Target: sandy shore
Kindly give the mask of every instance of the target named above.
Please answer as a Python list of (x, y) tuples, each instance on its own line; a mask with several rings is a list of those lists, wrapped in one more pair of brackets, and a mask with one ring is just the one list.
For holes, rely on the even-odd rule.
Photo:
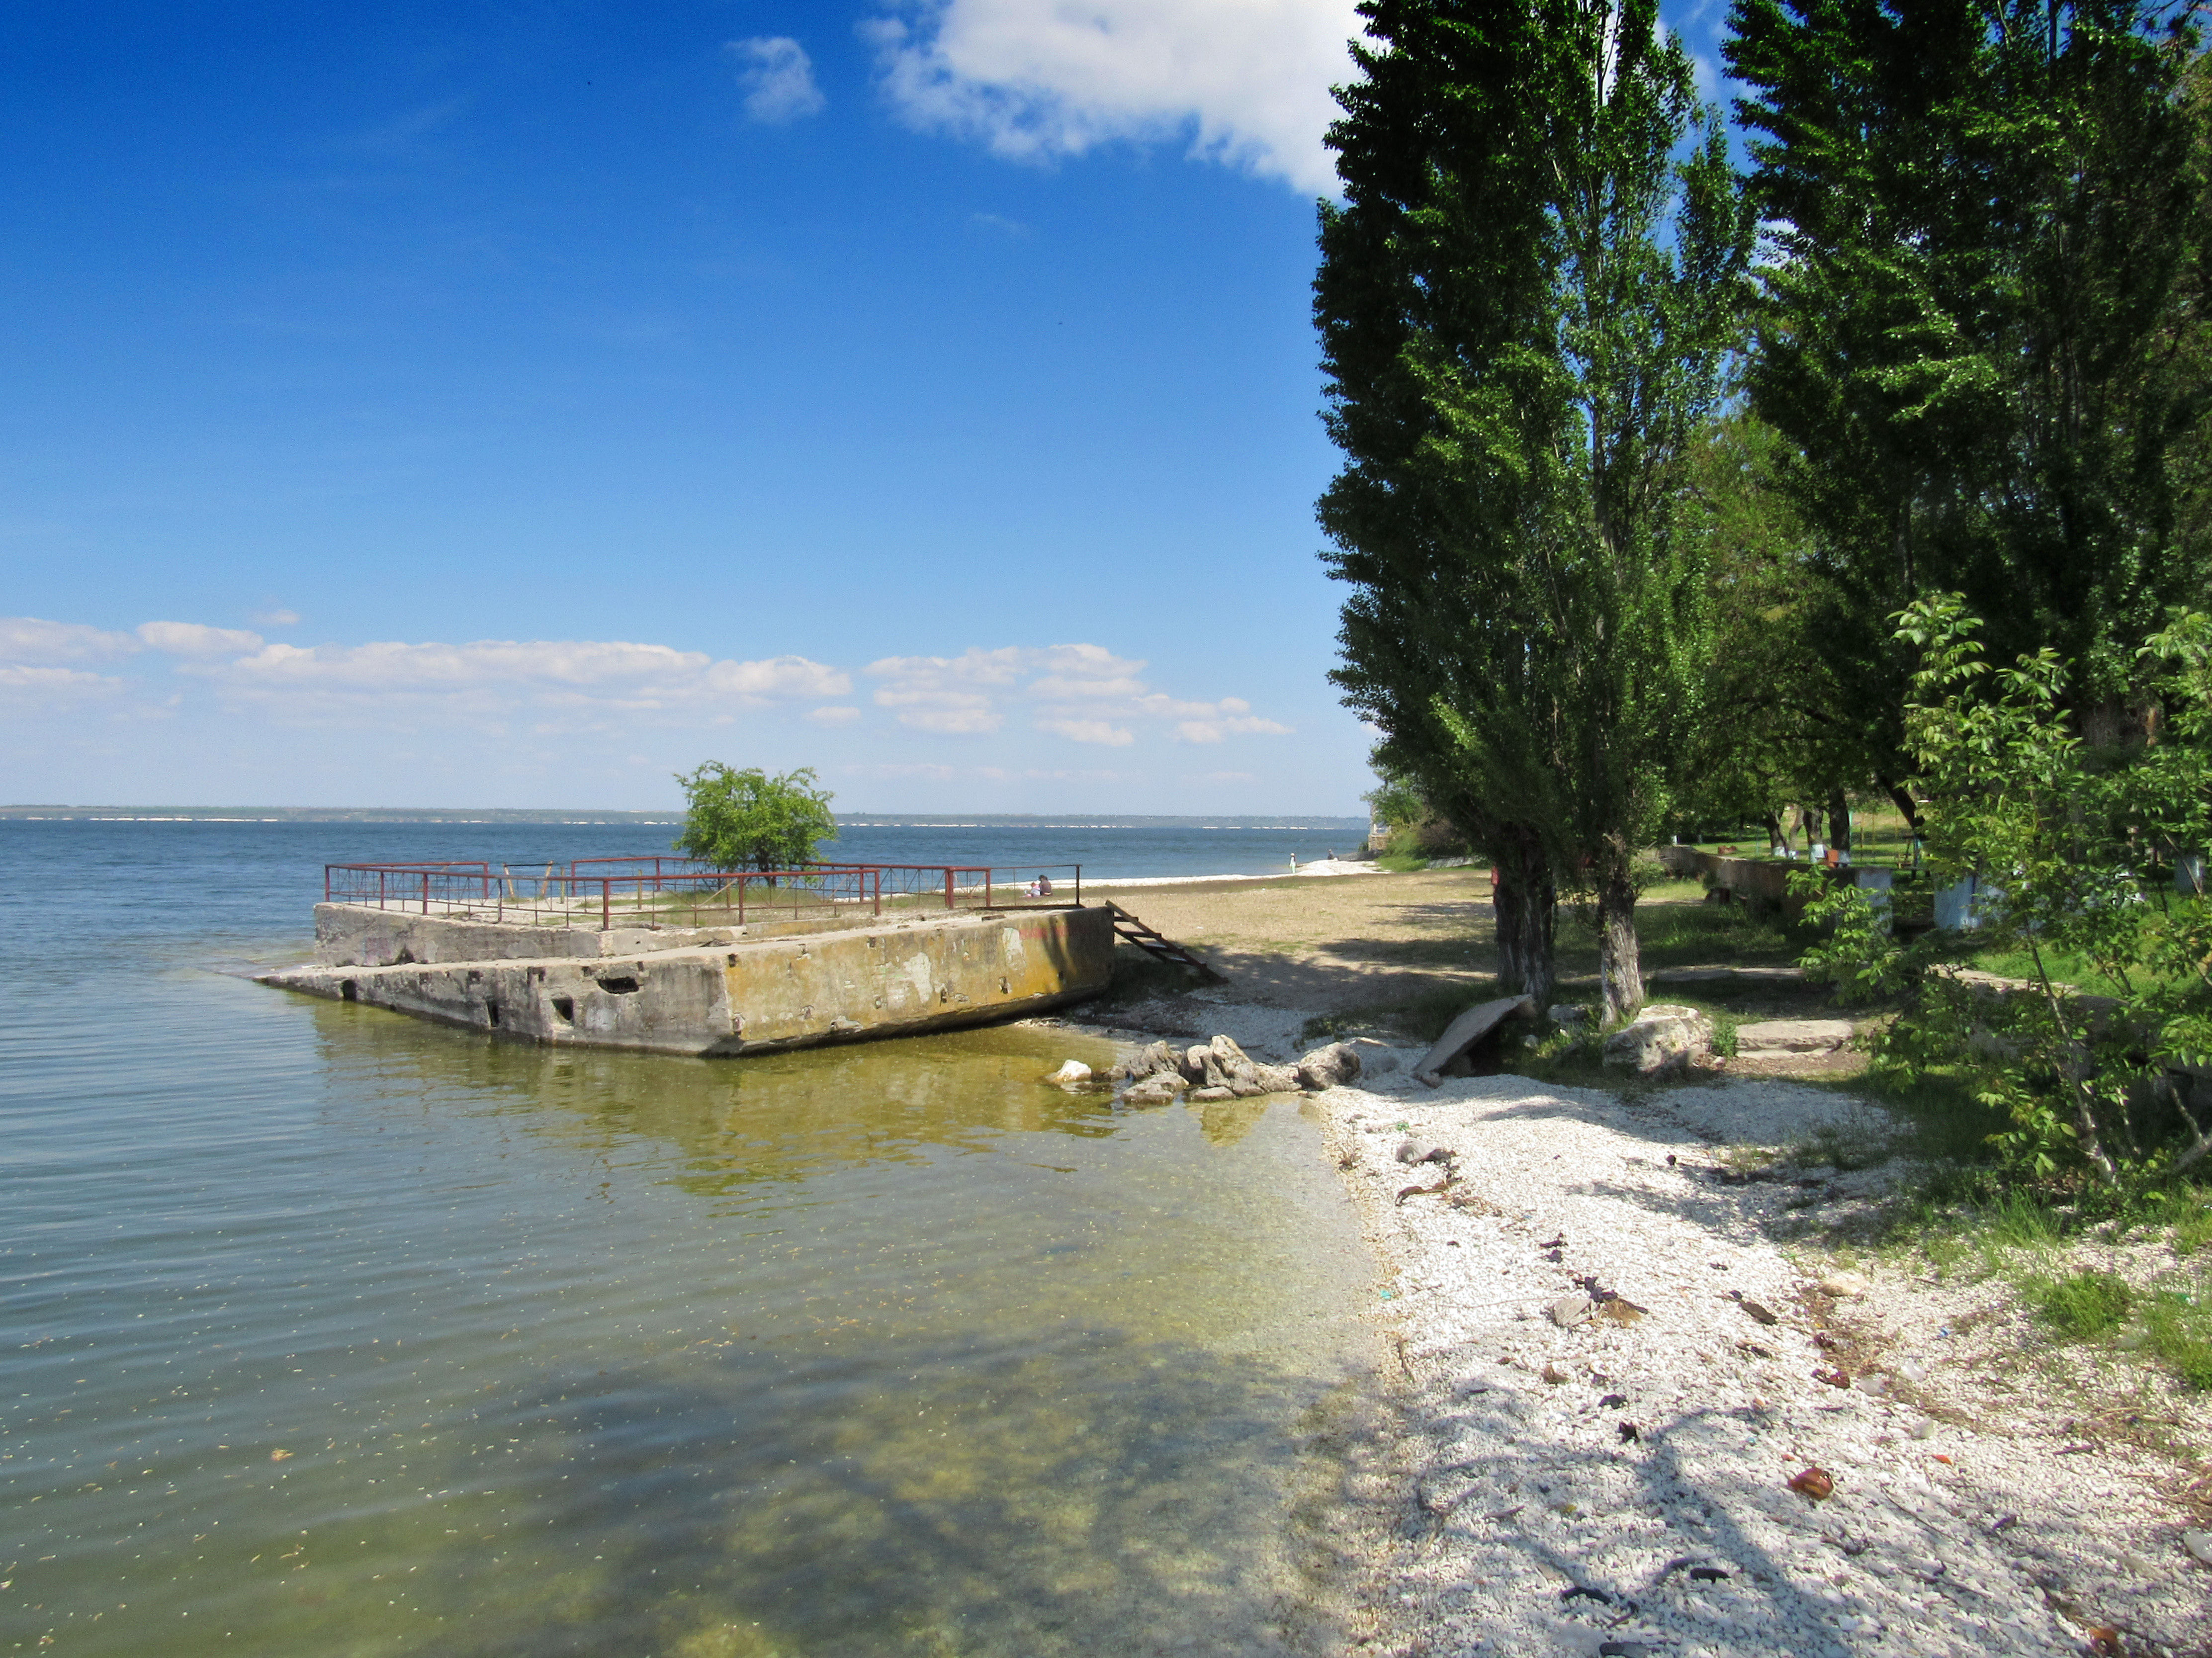
[(1375, 864), (1363, 859), (1314, 859), (1291, 869), (1261, 874), (1224, 874), (1194, 876), (1133, 877), (1086, 880), (1084, 884), (1085, 891), (1107, 891), (1181, 886), (1207, 886), (1297, 878), (1374, 876), (1388, 873)]
[[(1376, 1379), (1373, 1404), (1389, 1429), (1344, 1450), (1342, 1537), (1364, 1539), (1337, 1651), (1401, 1655), (2203, 1653), (2212, 1649), (2212, 1572), (2185, 1547), (2184, 1531), (2212, 1524), (2212, 1492), (2193, 1458), (2212, 1438), (2212, 1406), (2118, 1354), (2051, 1346), (1996, 1278), (1937, 1279), (1904, 1253), (1853, 1261), (1846, 1245), (1909, 1169), (1892, 1161), (1847, 1174), (1812, 1161), (1818, 1144), (1880, 1148), (1887, 1119), (1835, 1089), (1759, 1078), (1620, 1093), (1548, 1086), (1510, 1075), (1414, 1084), (1412, 1048), (1368, 1041), (1366, 1076), (1313, 1101), (1377, 1265), (1372, 1318), (1397, 1368)], [(1261, 1060), (1296, 1058), (1309, 1017), (1488, 970), (1470, 872), (1291, 889), (1289, 883), (1148, 898), (1146, 918), (1231, 966), (1232, 986), (1114, 1010), (1117, 1035), (1232, 1035)], [(2106, 1250), (2098, 1264), (2145, 1279), (2172, 1260), (2167, 1247)], [(1442, 1145), (1449, 1163), (1401, 1161)]]

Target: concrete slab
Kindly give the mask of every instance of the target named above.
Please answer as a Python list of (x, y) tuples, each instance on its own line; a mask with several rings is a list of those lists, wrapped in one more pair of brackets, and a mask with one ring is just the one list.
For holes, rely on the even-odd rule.
[(1023, 1017), (1099, 993), (1110, 980), (1114, 934), (1110, 917), (1101, 908), (964, 914), (792, 937), (605, 957), (593, 951), (513, 958), (301, 967), (264, 975), (262, 983), (539, 1042), (619, 1048), (701, 1055), (741, 1054), (944, 1029)]
[(1529, 996), (1495, 999), (1472, 1006), (1458, 1015), (1414, 1067), (1414, 1078), (1432, 1088), (1440, 1084), (1440, 1070), (1508, 1018), (1534, 1018), (1534, 1002)]
[(1741, 1024), (1736, 1028), (1737, 1054), (1747, 1057), (1759, 1054), (1821, 1053), (1840, 1049), (1848, 1044), (1855, 1032), (1851, 1022), (1845, 1019), (1784, 1020)]

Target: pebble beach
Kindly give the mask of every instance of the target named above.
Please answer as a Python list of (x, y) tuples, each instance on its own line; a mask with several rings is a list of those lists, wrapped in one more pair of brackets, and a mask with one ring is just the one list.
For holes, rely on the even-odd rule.
[[(1384, 1278), (1377, 1317), (1402, 1359), (1401, 1521), (1376, 1577), (1375, 1649), (1398, 1653), (1986, 1654), (2203, 1650), (2211, 1576), (2184, 1545), (2190, 1516), (2172, 1493), (2169, 1460), (2081, 1428), (2081, 1406), (2035, 1387), (2005, 1319), (1986, 1317), (1991, 1297), (1884, 1272), (1823, 1271), (1775, 1236), (1820, 1220), (1798, 1201), (1812, 1188), (1837, 1206), (1864, 1203), (1881, 1176), (1729, 1181), (1713, 1159), (1718, 1149), (1802, 1134), (1837, 1108), (1826, 1091), (1765, 1081), (1671, 1090), (1638, 1102), (1498, 1077), (1446, 1081), (1440, 1088), (1337, 1089), (1324, 1097), (1331, 1139)], [(1401, 1198), (1409, 1186), (1437, 1187), (1398, 1157), (1407, 1145), (1453, 1150), (1451, 1185)]]
[[(1849, 1169), (1820, 1163), (1818, 1146), (1880, 1145), (1892, 1126), (1877, 1107), (1839, 1087), (1751, 1074), (1616, 1090), (1556, 1086), (1509, 1074), (1416, 1081), (1420, 1047), (1367, 1038), (1358, 1081), (1308, 1097), (1376, 1263), (1371, 1321), (1383, 1357), (1371, 1400), (1382, 1425), (1346, 1455), (1345, 1537), (1364, 1536), (1340, 1634), (1313, 1649), (1364, 1654), (1793, 1655), (2198, 1654), (2212, 1650), (2212, 1505), (2197, 1456), (2212, 1439), (2212, 1410), (2154, 1370), (2043, 1340), (2001, 1278), (1930, 1272), (1908, 1252), (1850, 1249), (1916, 1170), (1879, 1154)], [(1123, 1010), (1118, 1036), (1232, 1037), (1261, 1063), (1294, 1062), (1314, 1009), (1231, 985)], [(1236, 909), (1267, 902), (1258, 890), (1216, 897), (1206, 923), (1239, 938), (1239, 965), (1265, 958)], [(2153, 1247), (2100, 1256), (2105, 1268), (2145, 1277), (2160, 1266)], [(1268, 987), (1310, 987), (1292, 969), (1250, 975)], [(1394, 984), (1386, 951), (1361, 965)], [(1389, 881), (1355, 884), (1378, 907)]]

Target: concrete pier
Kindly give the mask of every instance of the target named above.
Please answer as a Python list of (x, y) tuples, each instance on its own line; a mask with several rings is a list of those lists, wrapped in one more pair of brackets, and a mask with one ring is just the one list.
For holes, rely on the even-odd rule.
[(697, 1055), (734, 1055), (948, 1029), (1024, 1017), (1098, 994), (1110, 980), (1115, 932), (1107, 911), (1081, 908), (971, 912), (860, 926), (793, 922), (708, 929), (548, 927), (505, 925), (339, 904), (317, 906), (318, 963), (262, 975), (266, 984), (527, 1040)]

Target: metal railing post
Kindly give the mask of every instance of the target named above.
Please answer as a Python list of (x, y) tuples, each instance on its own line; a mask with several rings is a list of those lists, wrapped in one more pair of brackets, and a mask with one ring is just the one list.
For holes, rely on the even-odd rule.
[(611, 878), (602, 878), (602, 932), (611, 930)]

